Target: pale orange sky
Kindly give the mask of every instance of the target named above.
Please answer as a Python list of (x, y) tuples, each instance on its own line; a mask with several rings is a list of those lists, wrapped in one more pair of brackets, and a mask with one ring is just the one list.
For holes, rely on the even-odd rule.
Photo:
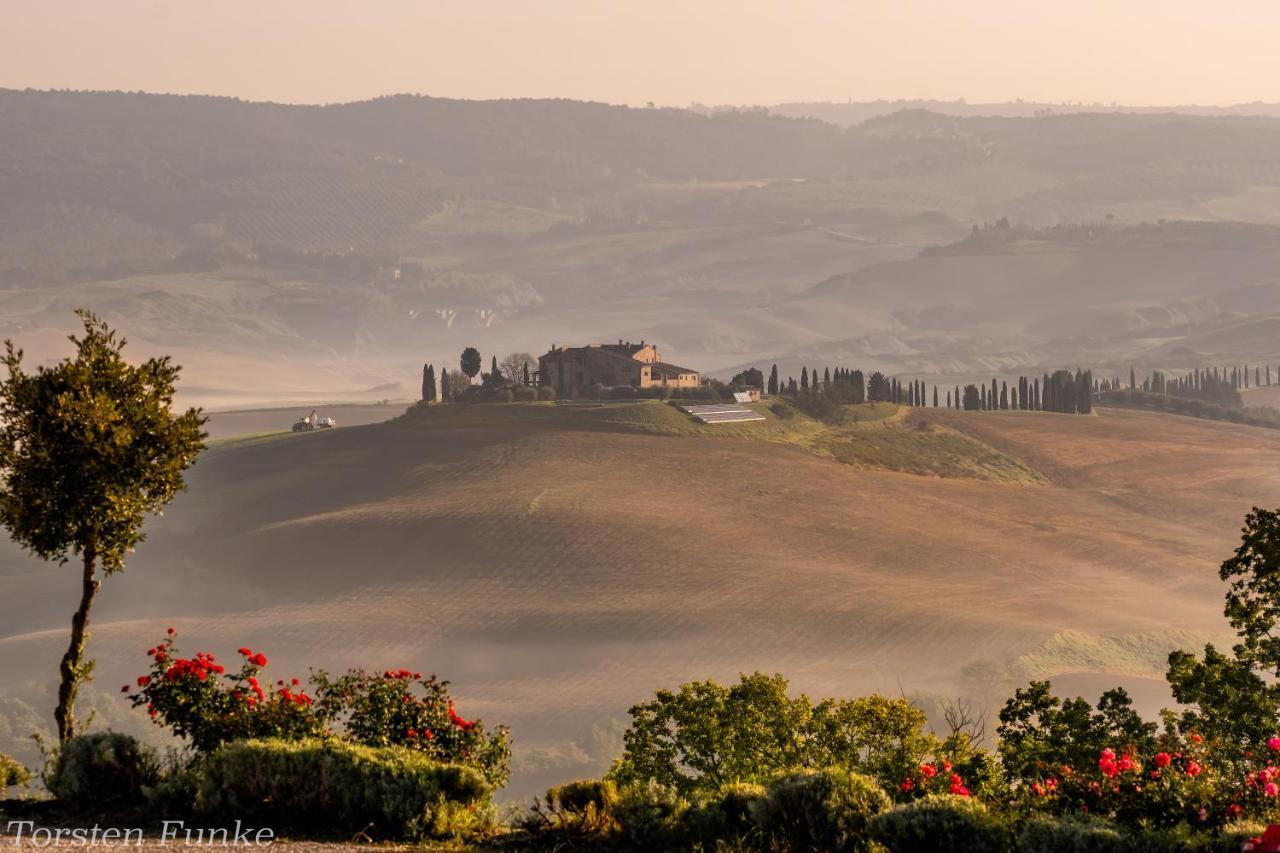
[(405, 92), (464, 98), (562, 97), (634, 104), (742, 103), (889, 98), (1072, 101), (1136, 104), (1221, 104), (1280, 99), (1280, 0), (1060, 0), (849, 0), (370, 0), (5, 0), (0, 31), (0, 88), (114, 89), (233, 95), (255, 100), (334, 102)]

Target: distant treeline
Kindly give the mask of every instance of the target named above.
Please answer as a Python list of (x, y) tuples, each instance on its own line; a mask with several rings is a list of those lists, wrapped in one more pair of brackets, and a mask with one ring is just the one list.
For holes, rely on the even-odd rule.
[(1009, 381), (993, 378), (989, 384), (971, 384), (940, 390), (937, 384), (930, 386), (921, 380), (912, 380), (906, 383), (877, 371), (867, 375), (861, 370), (842, 368), (825, 368), (820, 372), (803, 367), (798, 382), (793, 376), (781, 381), (775, 363), (771, 370), (766, 387), (767, 393), (788, 395), (816, 410), (831, 406), (871, 402), (889, 402), (920, 407), (931, 406), (977, 411), (1014, 410), (1088, 414), (1092, 411), (1092, 396), (1097, 387), (1090, 370), (1060, 370), (1037, 377), (1019, 376), (1010, 387)]
[(1195, 417), (1269, 428), (1280, 429), (1280, 409), (1257, 407), (1245, 408), (1214, 403), (1209, 401), (1142, 390), (1132, 390), (1121, 388), (1113, 388), (1102, 392), (1098, 396), (1098, 402), (1107, 405), (1146, 409), (1167, 412)]
[[(1157, 395), (1197, 400), (1237, 409), (1244, 408), (1240, 391), (1252, 387), (1272, 386), (1272, 369), (1270, 365), (1251, 367), (1246, 365), (1227, 368), (1198, 368), (1183, 376), (1175, 377), (1168, 376), (1160, 371), (1153, 371), (1139, 383), (1135, 372), (1131, 367), (1127, 390), (1144, 392)], [(1105, 380), (1098, 390), (1103, 393), (1123, 389), (1119, 378), (1112, 380)], [(1280, 368), (1276, 373), (1280, 378)]]

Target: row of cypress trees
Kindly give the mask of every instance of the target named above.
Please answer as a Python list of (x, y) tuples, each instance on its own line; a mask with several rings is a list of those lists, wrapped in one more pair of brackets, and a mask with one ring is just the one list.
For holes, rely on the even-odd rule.
[(1090, 370), (1060, 370), (1037, 377), (1019, 376), (1011, 388), (1008, 382), (993, 378), (990, 384), (959, 386), (941, 393), (937, 384), (930, 386), (921, 380), (902, 381), (877, 371), (867, 375), (860, 370), (841, 368), (824, 368), (821, 373), (803, 366), (798, 382), (793, 376), (781, 381), (775, 363), (770, 372), (766, 388), (769, 394), (821, 394), (841, 403), (890, 402), (920, 407), (944, 407), (976, 411), (1007, 410), (1029, 410), (1087, 414), (1092, 411), (1092, 396), (1097, 387)]

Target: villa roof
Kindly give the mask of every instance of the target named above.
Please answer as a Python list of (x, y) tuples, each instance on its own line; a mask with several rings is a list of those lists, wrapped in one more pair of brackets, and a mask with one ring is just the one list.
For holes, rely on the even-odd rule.
[(681, 374), (696, 374), (698, 371), (688, 368), (682, 367), (666, 362), (654, 362), (649, 365), (652, 369), (652, 375), (658, 375), (673, 376)]

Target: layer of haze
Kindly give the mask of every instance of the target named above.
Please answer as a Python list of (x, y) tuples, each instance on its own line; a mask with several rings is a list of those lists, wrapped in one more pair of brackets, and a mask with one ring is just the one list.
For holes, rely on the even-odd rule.
[(6, 4), (5, 25), (0, 31), (0, 87), (134, 90), (232, 95), (257, 100), (317, 103), (361, 99), (397, 91), (466, 98), (559, 97), (634, 104), (741, 103), (890, 98), (919, 98), (1145, 104), (1228, 104), (1275, 98), (1275, 44), (1280, 41), (1280, 5), (1271, 0), (1247, 0), (1209, 5), (1200, 0), (1083, 0), (1076, 2), (877, 0), (868, 3), (831, 0), (731, 0), (599, 2), (592, 0), (385, 0), (355, 4), (342, 0), (223, 0), (217, 4), (143, 0), (17, 0)]

